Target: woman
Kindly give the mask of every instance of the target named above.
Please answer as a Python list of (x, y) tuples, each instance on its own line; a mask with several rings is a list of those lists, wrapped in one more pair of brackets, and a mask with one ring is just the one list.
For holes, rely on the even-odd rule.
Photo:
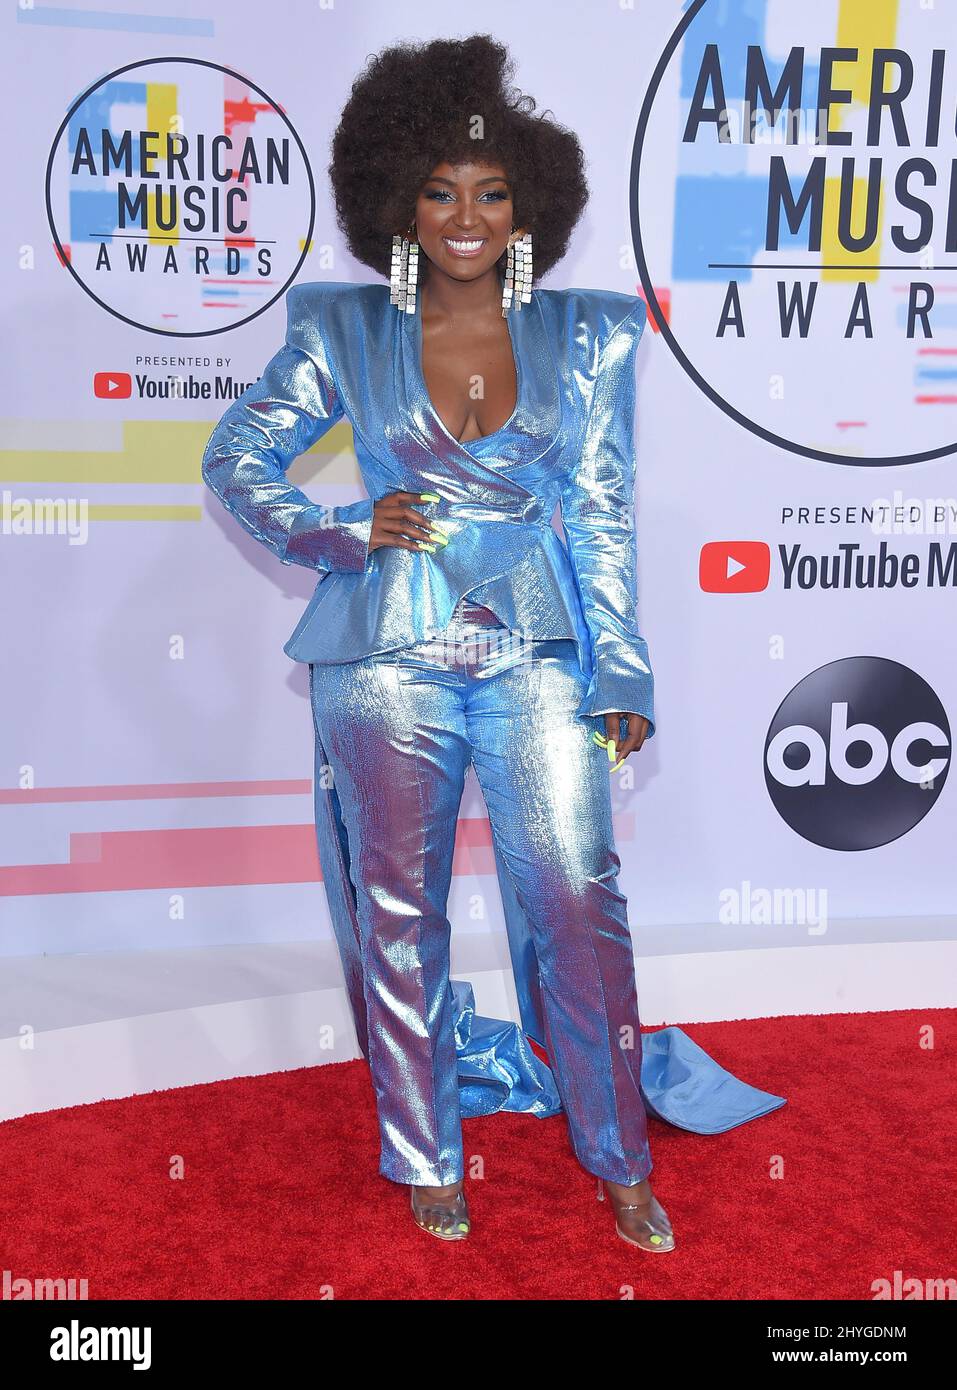
[[(441, 1239), (462, 1239), (469, 1233), (461, 1132), (461, 999), (450, 986), (448, 901), (457, 810), (470, 762), (487, 800), (524, 1023), (547, 1048), (576, 1156), (611, 1197), (620, 1236), (649, 1252), (675, 1248), (670, 1220), (652, 1192), (633, 953), (612, 830), (608, 776), (654, 735), (653, 678), (636, 615), (633, 424), (635, 351), (646, 319), (642, 300), (613, 291), (532, 289), (531, 280), (558, 262), (588, 197), (579, 142), (506, 85), (508, 55), (487, 36), (386, 50), (357, 79), (334, 139), (330, 171), (339, 219), (355, 257), (390, 277), (390, 284), (314, 283), (289, 291), (287, 340), (255, 384), (224, 413), (205, 450), (202, 476), (242, 524), (282, 558), (321, 571), (315, 594), (284, 650), (308, 663), (317, 748), (316, 810), (323, 874), (362, 1049), (368, 1056), (379, 1116), (382, 1175), (409, 1186), (415, 1222)], [(290, 461), (346, 417), (369, 498), (345, 508), (316, 506), (285, 477)], [(512, 1106), (549, 1114), (537, 1062), (521, 1033), (511, 1061), (525, 1094)], [(685, 1072), (707, 1078), (710, 1059), (696, 1051)], [(551, 523), (559, 507), (565, 545)]]

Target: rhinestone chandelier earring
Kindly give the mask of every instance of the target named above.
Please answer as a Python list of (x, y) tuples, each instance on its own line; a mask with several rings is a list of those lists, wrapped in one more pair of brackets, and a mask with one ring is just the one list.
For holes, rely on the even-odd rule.
[(532, 266), (532, 237), (530, 231), (513, 241), (509, 240), (502, 298), (502, 315), (507, 315), (514, 303), (516, 313), (520, 311), (523, 304), (531, 302)]
[(392, 255), (390, 273), (390, 302), (402, 311), (414, 314), (416, 302), (416, 291), (418, 271), (418, 256), (419, 246), (417, 240), (412, 240), (414, 221), (405, 235), (395, 235), (392, 239)]

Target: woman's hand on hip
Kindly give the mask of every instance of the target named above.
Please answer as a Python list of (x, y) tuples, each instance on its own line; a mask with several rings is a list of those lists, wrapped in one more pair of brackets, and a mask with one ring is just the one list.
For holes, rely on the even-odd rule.
[[(609, 752), (613, 752), (615, 756), (610, 758), (610, 771), (617, 771), (630, 753), (641, 748), (650, 726), (647, 718), (630, 712), (606, 713), (604, 717), (605, 723), (606, 747)], [(626, 737), (620, 738), (620, 721), (626, 721)]]
[(422, 494), (398, 490), (375, 501), (373, 509), (373, 519), (368, 548), (369, 552), (385, 545), (416, 550), (431, 548), (447, 542), (448, 537), (434, 527), (427, 517), (415, 509), (415, 504), (424, 500)]

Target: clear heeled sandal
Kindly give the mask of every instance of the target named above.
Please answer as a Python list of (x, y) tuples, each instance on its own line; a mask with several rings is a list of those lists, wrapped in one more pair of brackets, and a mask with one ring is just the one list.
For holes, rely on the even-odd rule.
[(417, 1202), (417, 1188), (410, 1184), (411, 1208), (415, 1222), (422, 1229), (441, 1240), (461, 1240), (466, 1238), (470, 1231), (470, 1220), (464, 1192), (461, 1188), (450, 1199), (420, 1198)]
[[(617, 1234), (625, 1241), (643, 1250), (656, 1253), (674, 1250), (675, 1242), (670, 1222), (664, 1209), (653, 1194), (640, 1204), (630, 1204), (620, 1203), (609, 1188), (608, 1193), (615, 1211)], [(640, 1228), (633, 1236), (622, 1229), (620, 1218), (623, 1212), (641, 1212), (635, 1223)], [(605, 1198), (605, 1184), (603, 1179), (598, 1178), (598, 1200), (602, 1202)]]

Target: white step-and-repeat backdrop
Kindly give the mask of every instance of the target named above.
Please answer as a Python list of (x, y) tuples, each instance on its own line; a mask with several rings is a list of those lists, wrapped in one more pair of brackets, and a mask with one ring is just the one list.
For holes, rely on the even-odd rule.
[[(0, 1103), (5, 1113), (143, 1087), (353, 1055), (314, 844), (308, 671), (281, 651), (315, 585), (310, 570), (283, 565), (228, 518), (200, 481), (201, 452), (215, 421), (283, 341), (286, 289), (297, 280), (375, 278), (348, 256), (333, 217), (326, 173), (331, 133), (356, 71), (390, 41), (489, 31), (511, 48), (519, 84), (581, 137), (593, 197), (567, 257), (544, 283), (643, 293), (652, 315), (639, 355), (638, 518), (641, 617), (656, 674), (657, 735), (614, 782), (616, 823), (648, 1021), (946, 1003), (957, 900), (951, 746), (957, 691), (954, 621), (957, 574), (957, 12), (914, 0), (697, 0), (689, 4), (486, 0), (465, 25), (439, 0), (279, 0), (268, 13), (246, 0), (213, 0), (197, 12), (150, 2), (95, 12), (68, 1), (60, 7), (12, 6), (4, 14), (7, 159), (0, 556), (6, 657), (0, 742), (2, 1049), (47, 1035)], [(485, 1013), (510, 1005), (495, 869), (481, 795), (471, 781), (461, 811), (452, 905), (457, 973), (472, 975)], [(362, 495), (348, 427), (336, 427), (291, 473), (317, 501), (346, 504)], [(331, 1051), (316, 1037), (331, 1009), (340, 1025)]]

